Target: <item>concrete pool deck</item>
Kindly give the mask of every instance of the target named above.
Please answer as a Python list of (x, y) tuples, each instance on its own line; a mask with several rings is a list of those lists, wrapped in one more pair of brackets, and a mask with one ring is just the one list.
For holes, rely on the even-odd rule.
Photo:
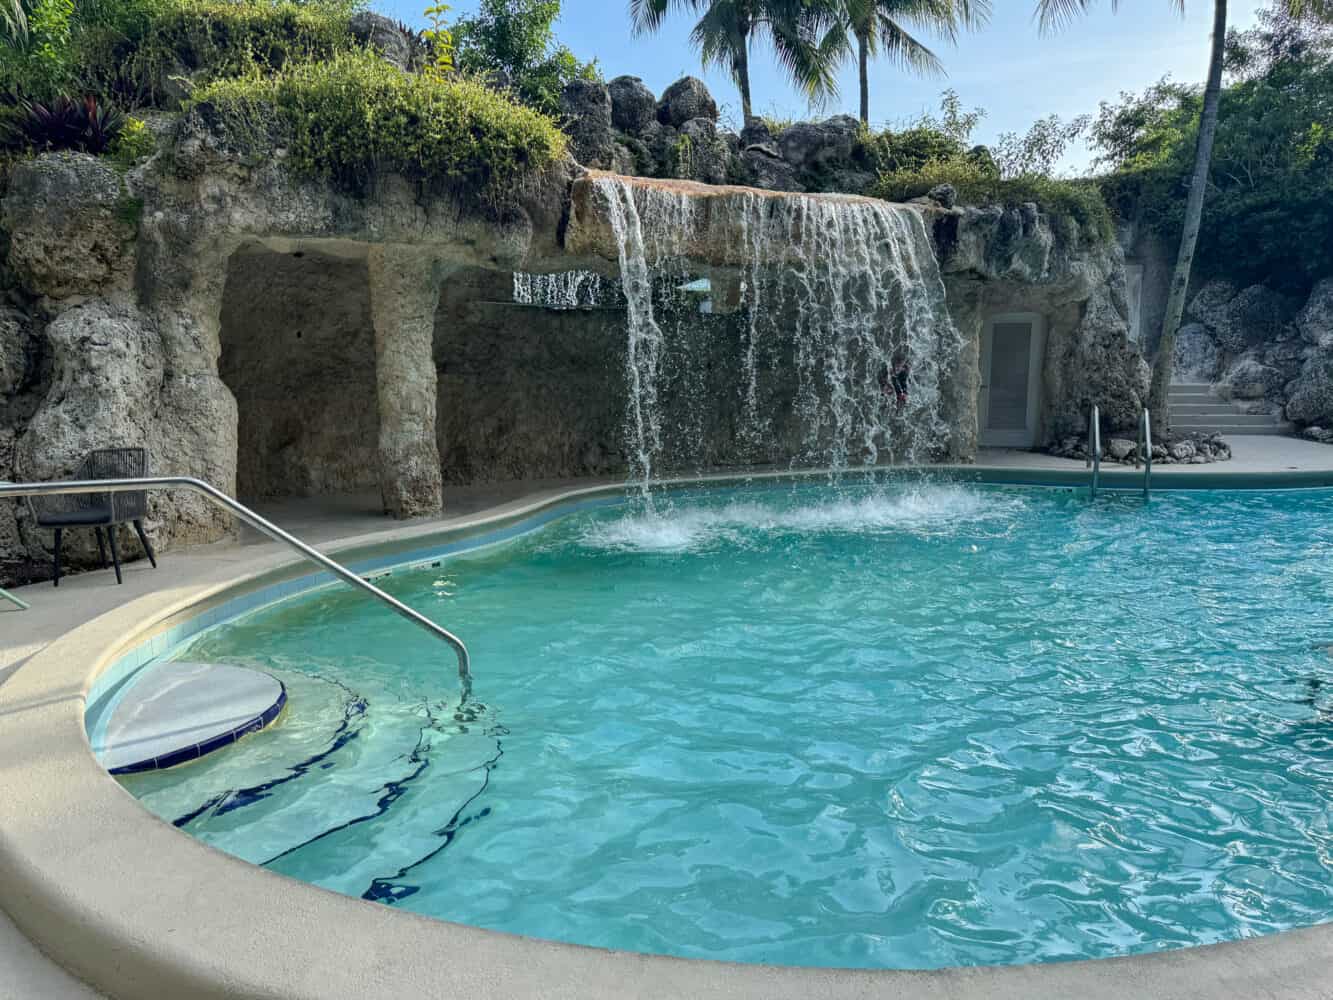
[[(930, 972), (872, 972), (744, 966), (614, 953), (515, 937), (434, 921), (297, 883), (223, 855), (152, 817), (94, 762), (83, 729), (84, 699), (94, 679), (134, 635), (247, 578), (277, 572), (294, 558), (289, 550), (245, 532), (238, 540), (166, 553), (157, 572), (141, 561), (128, 565), (123, 588), (101, 571), (18, 589), (33, 608), (26, 612), (0, 605), (0, 997), (392, 996), (465, 992), (473, 996), (978, 997), (1329, 997), (1328, 969), (1333, 962), (1333, 925), (1218, 946), (1094, 962)], [(512, 518), (567, 498), (621, 485), (583, 480), (449, 490), (447, 517), (394, 523), (377, 514), (373, 496), (278, 504), (260, 511), (299, 536), (339, 554), (391, 543), (405, 545), (488, 519)], [(1233, 462), (1213, 466), (1158, 466), (1153, 474), (1201, 484), (1254, 486), (1258, 476), (1293, 485), (1333, 484), (1333, 447), (1283, 438), (1235, 438)], [(958, 470), (1008, 480), (1086, 482), (1084, 463), (1021, 452), (983, 452), (977, 465)], [(1131, 487), (1143, 474), (1105, 465), (1103, 483)]]

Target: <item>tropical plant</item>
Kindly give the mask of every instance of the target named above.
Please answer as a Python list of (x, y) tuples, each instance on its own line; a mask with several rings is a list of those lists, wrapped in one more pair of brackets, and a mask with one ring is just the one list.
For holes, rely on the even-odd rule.
[[(1153, 369), (1149, 403), (1153, 418), (1159, 427), (1170, 430), (1167, 398), (1173, 369), (1176, 337), (1183, 316), (1208, 186), (1212, 154), (1218, 126), (1218, 115), (1227, 45), (1228, 0), (1214, 0), (1213, 30), (1208, 73), (1203, 95), (1192, 174), (1190, 179), (1182, 226), (1181, 238)], [(1090, 8), (1096, 0), (1038, 0), (1038, 11), (1043, 29), (1059, 27)], [(1322, 18), (1333, 17), (1333, 0), (1280, 0), (1280, 6), (1295, 18), (1310, 15)], [(1169, 0), (1173, 7), (1184, 12), (1185, 0)], [(1113, 7), (1119, 6), (1117, 0), (1112, 0)]]
[(0, 0), (0, 34), (12, 38), (21, 38), (25, 36), (27, 31), (27, 19), (24, 0)]
[(869, 63), (872, 57), (883, 56), (912, 72), (924, 75), (943, 75), (943, 66), (937, 54), (911, 32), (916, 26), (942, 34), (952, 43), (962, 28), (979, 26), (989, 18), (990, 0), (835, 0), (840, 32), (835, 37), (841, 45), (843, 56), (855, 50), (858, 66), (861, 123), (870, 125)]
[(80, 100), (61, 97), (49, 102), (19, 100), (17, 122), (9, 127), (18, 134), (9, 136), (10, 141), (20, 140), (22, 144), (39, 151), (53, 151), (72, 150), (96, 154), (107, 152), (119, 137), (127, 122), (123, 113), (88, 96)]
[(750, 70), (751, 45), (756, 38), (767, 38), (787, 75), (814, 104), (838, 94), (836, 68), (845, 45), (832, 0), (630, 0), (630, 10), (636, 34), (656, 32), (672, 9), (696, 11), (701, 15), (690, 36), (705, 66), (716, 66), (729, 72), (740, 91), (743, 120), (748, 123), (753, 116)]
[(595, 62), (584, 62), (555, 38), (554, 25), (561, 13), (560, 0), (482, 0), (476, 15), (461, 20), (453, 26), (457, 63), (462, 71), (481, 75), (511, 90), (525, 103), (545, 113), (559, 114), (562, 88), (574, 80), (596, 80), (600, 75)]

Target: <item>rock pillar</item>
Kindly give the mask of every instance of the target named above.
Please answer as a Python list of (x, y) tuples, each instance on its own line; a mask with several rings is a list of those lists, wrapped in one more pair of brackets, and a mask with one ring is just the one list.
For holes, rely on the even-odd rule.
[(439, 261), (417, 249), (385, 246), (372, 248), (369, 260), (369, 277), (375, 338), (379, 428), (380, 483), (385, 510), (395, 517), (405, 518), (438, 513), (442, 508), (442, 476), (436, 436), (437, 375), (433, 355), (434, 328), (443, 270)]
[(977, 457), (979, 430), (980, 352), (983, 322), (982, 292), (975, 283), (946, 280), (948, 309), (953, 323), (962, 336), (962, 346), (954, 371), (942, 374), (941, 393), (944, 417), (950, 429), (946, 452), (947, 460), (953, 462), (973, 462)]

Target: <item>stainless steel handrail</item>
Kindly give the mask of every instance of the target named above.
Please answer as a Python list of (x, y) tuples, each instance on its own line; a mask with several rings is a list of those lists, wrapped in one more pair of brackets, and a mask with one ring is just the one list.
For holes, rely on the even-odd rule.
[(470, 698), (472, 683), (469, 654), (463, 642), (450, 632), (368, 582), (356, 574), (262, 517), (232, 498), (204, 481), (188, 477), (154, 477), (154, 478), (46, 483), (11, 483), (0, 485), (0, 498), (130, 492), (148, 489), (185, 489), (199, 494), (275, 540), (285, 543), (308, 560), (381, 601), (402, 617), (427, 630), (450, 645), (456, 654), (463, 702)]
[(1091, 467), (1093, 471), (1091, 482), (1090, 498), (1095, 500), (1099, 487), (1101, 448), (1099, 410), (1098, 406), (1094, 404), (1091, 409), (1088, 434), (1088, 454), (1086, 467)]
[(29, 605), (17, 597), (0, 587), (0, 600), (9, 602), (16, 606), (21, 610), (29, 610)]
[(1152, 471), (1153, 447), (1150, 411), (1145, 407), (1141, 412), (1139, 424), (1139, 439), (1135, 454), (1135, 468), (1139, 468), (1140, 458), (1145, 462), (1144, 487), (1144, 496), (1147, 500), (1150, 496), (1150, 488)]

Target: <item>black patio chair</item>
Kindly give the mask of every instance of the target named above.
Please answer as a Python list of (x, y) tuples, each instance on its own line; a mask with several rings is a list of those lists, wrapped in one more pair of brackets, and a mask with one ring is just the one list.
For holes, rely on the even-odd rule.
[[(39, 526), (54, 529), (54, 585), (58, 587), (61, 577), (61, 555), (64, 530), (78, 527), (92, 527), (95, 531), (103, 569), (107, 566), (105, 540), (110, 546), (118, 584), (123, 583), (115, 527), (121, 524), (133, 524), (153, 569), (157, 567), (155, 555), (141, 523), (147, 512), (147, 492), (114, 493), (33, 497), (29, 500), (34, 518)], [(148, 465), (147, 454), (143, 448), (121, 448), (93, 451), (86, 457), (75, 474), (75, 480), (132, 479), (146, 477)]]

